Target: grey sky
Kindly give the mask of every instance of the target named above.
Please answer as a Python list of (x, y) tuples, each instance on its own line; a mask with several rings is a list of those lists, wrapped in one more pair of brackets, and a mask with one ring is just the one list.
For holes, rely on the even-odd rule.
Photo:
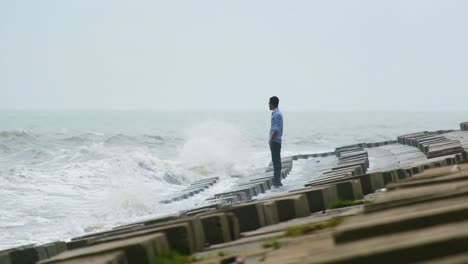
[(441, 0), (399, 1), (310, 1), (242, 0), (184, 1), (46, 0), (40, 1), (0, 0), (0, 109), (145, 109), (168, 110), (211, 109), (236, 110), (265, 110), (270, 95), (280, 96), (282, 109), (297, 110), (468, 110), (468, 1)]

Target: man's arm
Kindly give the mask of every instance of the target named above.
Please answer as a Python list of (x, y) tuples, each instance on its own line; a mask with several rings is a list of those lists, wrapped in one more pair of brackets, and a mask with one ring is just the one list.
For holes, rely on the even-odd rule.
[(269, 142), (270, 148), (272, 144), (274, 139), (275, 139), (279, 132), (278, 132), (280, 128), (280, 117), (278, 115), (274, 115), (276, 116), (273, 116), (272, 128), (273, 132)]
[(274, 131), (270, 139), (269, 144), (271, 148), (271, 146), (273, 141), (276, 137), (278, 135), (278, 131)]

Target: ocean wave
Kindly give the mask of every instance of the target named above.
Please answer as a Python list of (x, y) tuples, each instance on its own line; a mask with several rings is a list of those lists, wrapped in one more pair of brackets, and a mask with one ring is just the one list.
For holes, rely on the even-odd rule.
[(7, 146), (2, 144), (0, 144), (0, 151), (4, 153), (9, 153), (11, 149)]
[(165, 139), (164, 137), (156, 135), (152, 135), (144, 134), (143, 137), (146, 138), (147, 138), (159, 141), (164, 141)]
[(37, 137), (34, 134), (26, 130), (2, 130), (4, 131), (0, 131), (0, 138), (26, 138)]
[(8, 138), (15, 137), (34, 137), (34, 135), (32, 133), (25, 130), (7, 130), (5, 131), (0, 131), (0, 137)]

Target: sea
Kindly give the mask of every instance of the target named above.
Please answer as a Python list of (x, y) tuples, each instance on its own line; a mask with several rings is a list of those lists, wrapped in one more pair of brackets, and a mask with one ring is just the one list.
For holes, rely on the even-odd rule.
[[(116, 226), (163, 215), (175, 213), (206, 205), (205, 199), (217, 193), (229, 190), (239, 178), (249, 175), (268, 165), (270, 158), (268, 139), (271, 112), (266, 110), (249, 112), (197, 111), (172, 112), (152, 111), (0, 111), (0, 249), (35, 243), (39, 244), (60, 240), (66, 240), (87, 233), (110, 229)], [(459, 129), (459, 123), (468, 120), (468, 112), (296, 112), (284, 110), (284, 129), (282, 156), (332, 151), (337, 147), (355, 143), (394, 140), (399, 135), (420, 131), (428, 131), (446, 129)], [(166, 204), (159, 202), (176, 194), (195, 181), (216, 176), (221, 180), (212, 188), (187, 200)]]

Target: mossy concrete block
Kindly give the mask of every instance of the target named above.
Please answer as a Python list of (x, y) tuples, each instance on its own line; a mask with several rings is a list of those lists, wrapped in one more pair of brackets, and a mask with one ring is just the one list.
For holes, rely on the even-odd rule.
[(216, 213), (214, 214), (204, 215), (198, 216), (202, 224), (204, 232), (206, 243), (209, 245), (219, 244), (229, 242), (231, 241), (230, 226), (228, 218), (225, 213)]
[(87, 256), (70, 260), (66, 260), (57, 262), (54, 263), (58, 264), (132, 264), (128, 262), (124, 251), (116, 251), (114, 252), (91, 256)]
[[(52, 258), (40, 261), (39, 264), (60, 263), (66, 261), (75, 260), (80, 258), (102, 254), (111, 253), (117, 251), (124, 251), (128, 263), (155, 264), (155, 256), (170, 252), (167, 244), (166, 236), (161, 233), (136, 237), (94, 245), (83, 248), (70, 251), (67, 251)], [(164, 252), (158, 252), (158, 250), (162, 250), (156, 245), (166, 245), (166, 248), (163, 249)]]
[(265, 221), (265, 217), (264, 213), (263, 204), (258, 202), (250, 202), (231, 206), (222, 210), (225, 212), (229, 212), (234, 214), (237, 218), (239, 224), (240, 232), (245, 232), (255, 230), (262, 227), (266, 225)]
[(286, 195), (279, 198), (274, 199), (277, 209), (278, 219), (280, 222), (302, 217), (305, 217), (310, 215), (309, 205), (305, 194), (295, 194), (291, 195)]
[(279, 223), (279, 217), (277, 207), (275, 202), (273, 201), (267, 201), (263, 203), (264, 214), (265, 218), (265, 224), (268, 225), (273, 225)]
[(338, 196), (338, 199), (343, 200), (353, 200), (362, 199), (363, 195), (361, 185), (359, 180), (350, 180), (344, 182), (336, 183), (337, 192)]

